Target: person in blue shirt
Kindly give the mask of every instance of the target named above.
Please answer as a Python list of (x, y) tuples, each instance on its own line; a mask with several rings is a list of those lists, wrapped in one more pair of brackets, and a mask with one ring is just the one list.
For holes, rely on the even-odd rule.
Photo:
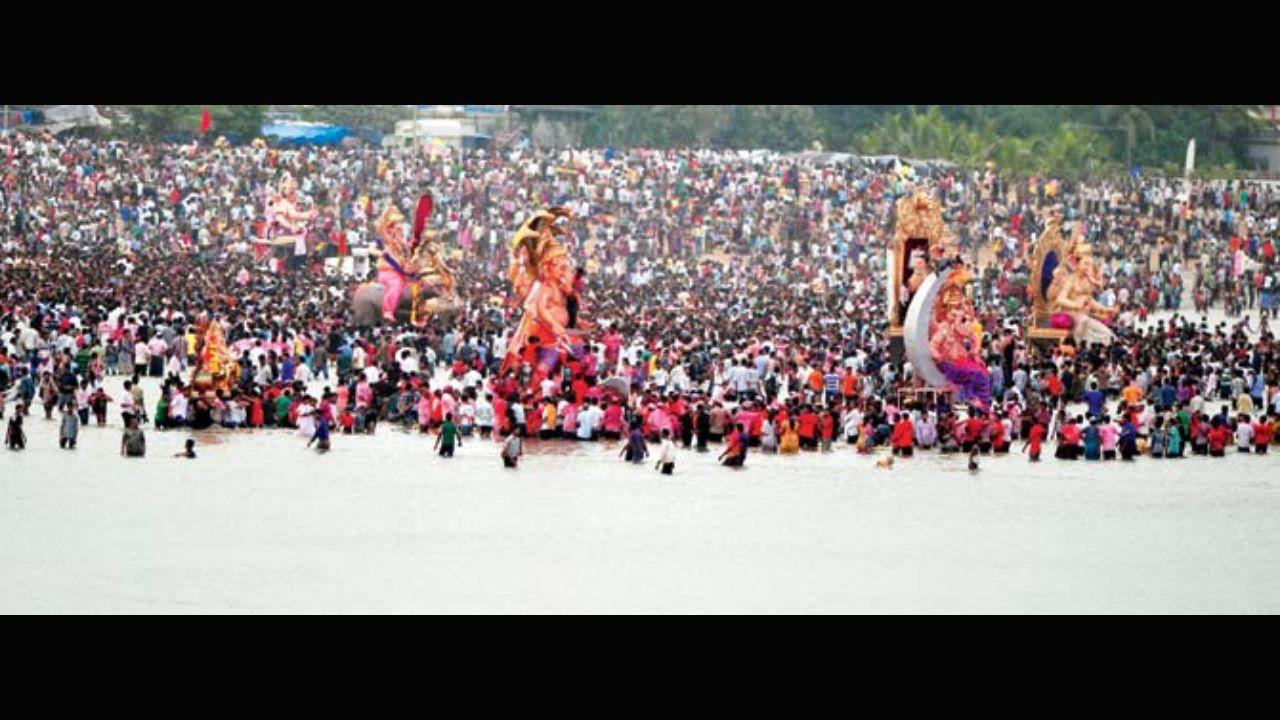
[(330, 450), (330, 443), (329, 422), (326, 416), (320, 415), (317, 421), (313, 435), (307, 444), (309, 448), (313, 443), (317, 443), (317, 448), (321, 453)]
[(1137, 453), (1137, 447), (1136, 443), (1138, 434), (1137, 429), (1131, 420), (1126, 419), (1121, 429), (1121, 433), (1119, 443), (1119, 448), (1122, 460), (1132, 461)]
[(1177, 402), (1177, 391), (1172, 382), (1171, 378), (1166, 377), (1160, 388), (1160, 401), (1157, 410), (1163, 411), (1171, 408)]
[(1088, 414), (1096, 418), (1101, 416), (1104, 402), (1106, 397), (1104, 393), (1098, 389), (1096, 382), (1091, 382), (1089, 390), (1084, 393), (1084, 399), (1088, 406)]
[(1101, 460), (1100, 442), (1099, 421), (1097, 415), (1093, 415), (1090, 419), (1088, 424), (1081, 432), (1084, 448), (1084, 456), (1086, 460)]

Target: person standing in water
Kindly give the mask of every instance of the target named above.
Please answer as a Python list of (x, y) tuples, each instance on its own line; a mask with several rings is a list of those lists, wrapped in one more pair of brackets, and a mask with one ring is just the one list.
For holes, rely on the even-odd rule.
[(676, 448), (670, 436), (670, 431), (667, 429), (663, 429), (661, 435), (662, 438), (658, 456), (658, 460), (655, 468), (665, 475), (672, 475), (675, 463), (676, 455)]
[(460, 447), (461, 445), (460, 436), (457, 427), (453, 421), (453, 413), (447, 413), (436, 440), (435, 447), (439, 450), (439, 454), (443, 457), (453, 457), (455, 446)]
[(638, 464), (642, 463), (649, 453), (645, 439), (640, 425), (636, 424), (631, 428), (627, 443), (624, 447), (621, 455), (624, 460), (631, 463)]
[(146, 446), (144, 432), (138, 428), (138, 419), (131, 415), (127, 422), (127, 426), (122, 435), (121, 450), (121, 455), (128, 457), (145, 457)]
[(328, 416), (325, 414), (318, 414), (318, 419), (316, 420), (314, 432), (307, 445), (308, 449), (312, 443), (317, 443), (317, 450), (324, 453), (330, 449), (330, 433), (329, 429), (330, 425)]
[(739, 426), (736, 431), (731, 430), (726, 437), (727, 445), (726, 450), (722, 453), (718, 459), (724, 466), (735, 467), (740, 467), (744, 466), (747, 449), (745, 438), (741, 426)]
[(503, 462), (505, 468), (517, 468), (519, 459), (523, 454), (522, 442), (518, 434), (514, 430), (506, 429), (500, 432), (505, 438), (502, 445), (501, 455)]
[(62, 407), (62, 413), (59, 442), (60, 448), (74, 450), (78, 439), (79, 423), (79, 418), (72, 403), (68, 403)]
[(1023, 451), (1030, 449), (1030, 462), (1039, 462), (1042, 449), (1042, 442), (1046, 433), (1044, 424), (1037, 418), (1028, 434), (1028, 439), (1024, 444)]
[(14, 416), (9, 420), (6, 433), (6, 444), (7, 448), (13, 451), (20, 451), (25, 449), (26, 439), (22, 420), (23, 416), (21, 412), (15, 412)]

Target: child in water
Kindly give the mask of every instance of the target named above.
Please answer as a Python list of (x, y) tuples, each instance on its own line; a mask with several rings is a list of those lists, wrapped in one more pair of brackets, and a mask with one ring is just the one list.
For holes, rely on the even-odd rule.
[(6, 445), (10, 450), (17, 451), (25, 449), (26, 438), (22, 425), (22, 415), (19, 411), (9, 421), (6, 434)]
[(190, 438), (185, 441), (185, 446), (184, 450), (174, 455), (175, 458), (196, 459), (196, 454), (194, 450), (195, 444), (195, 440)]

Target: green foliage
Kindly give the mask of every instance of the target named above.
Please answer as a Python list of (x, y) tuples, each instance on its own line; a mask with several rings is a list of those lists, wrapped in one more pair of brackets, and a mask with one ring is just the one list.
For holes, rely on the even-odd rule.
[(1182, 166), (1188, 139), (1197, 139), (1197, 166), (1244, 166), (1247, 138), (1261, 128), (1248, 115), (1249, 106), (1039, 105), (948, 105), (929, 107), (881, 105), (876, 106), (819, 105), (813, 106), (602, 106), (588, 125), (587, 143), (621, 146), (681, 147), (700, 146), (794, 150), (806, 148), (819, 139), (828, 150), (878, 154), (891, 153), (921, 159), (945, 159), (967, 166), (991, 161), (1013, 174), (1043, 173), (1074, 177), (1127, 172), (1129, 165), (1163, 169)]
[(823, 137), (822, 124), (812, 106), (778, 105), (746, 106), (691, 105), (603, 106), (588, 122), (584, 135), (588, 144), (671, 148), (702, 147), (765, 148), (783, 150), (800, 150)]
[(228, 105), (210, 107), (210, 113), (212, 121), (211, 133), (217, 135), (234, 135), (244, 140), (259, 137), (263, 123), (265, 110), (265, 105)]
[(132, 105), (122, 107), (133, 118), (133, 129), (136, 134), (143, 137), (155, 138), (180, 130), (198, 130), (201, 107), (193, 105)]
[(121, 131), (141, 139), (156, 139), (172, 133), (199, 133), (203, 109), (208, 108), (212, 123), (210, 134), (215, 136), (224, 134), (235, 135), (247, 139), (259, 136), (265, 109), (263, 105), (130, 105), (118, 107), (132, 119), (132, 124)]

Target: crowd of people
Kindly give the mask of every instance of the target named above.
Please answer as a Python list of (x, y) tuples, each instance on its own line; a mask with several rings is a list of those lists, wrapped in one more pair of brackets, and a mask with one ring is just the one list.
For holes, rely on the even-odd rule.
[[(81, 427), (113, 424), (112, 403), (125, 430), (121, 454), (145, 454), (142, 428), (286, 428), (328, 449), (331, 433), (372, 433), (382, 423), (433, 432), (444, 456), (473, 435), (500, 443), (504, 463), (516, 465), (526, 438), (619, 441), (624, 459), (643, 463), (657, 442), (657, 468), (671, 473), (677, 444), (701, 450), (723, 445), (722, 462), (742, 466), (751, 448), (783, 454), (827, 450), (836, 442), (908, 457), (917, 450), (1005, 452), (1019, 442), (1038, 460), (1041, 442), (1056, 442), (1056, 458), (1214, 455), (1232, 443), (1259, 453), (1280, 436), (1280, 368), (1269, 326), (1280, 281), (1275, 255), (1280, 191), (1264, 183), (1141, 178), (1073, 183), (1047, 177), (1013, 181), (993, 169), (920, 171), (822, 155), (702, 150), (438, 150), (395, 153), (382, 149), (156, 144), (14, 135), (0, 139), (0, 415), (9, 402), (8, 447), (24, 446), (23, 413), (57, 414), (60, 444), (74, 450)], [(970, 412), (918, 392), (911, 366), (892, 356), (887, 339), (886, 250), (894, 224), (894, 200), (920, 188), (936, 196), (961, 250), (979, 271), (971, 288), (992, 381), (990, 408)], [(369, 328), (353, 324), (345, 259), (376, 248), (372, 222), (390, 201), (407, 212), (424, 190), (437, 202), (430, 224), (444, 236), (464, 311), (448, 322)], [(531, 384), (530, 349), (507, 347), (520, 312), (504, 279), (510, 236), (531, 211), (562, 206), (575, 215), (564, 240), (585, 281), (578, 312), (592, 324), (585, 356), (566, 362), (556, 375)], [(1033, 350), (1024, 332), (1033, 241), (1055, 211), (1092, 243), (1108, 287), (1100, 302), (1117, 309), (1114, 344)], [(220, 322), (239, 375), (236, 385), (213, 396), (194, 390), (191, 375), (207, 322)], [(304, 242), (281, 248), (270, 245), (269, 205), (286, 171), (295, 179), (310, 220)], [(510, 349), (526, 359), (506, 374), (497, 372)], [(107, 392), (108, 378), (125, 379), (122, 395)], [(1209, 310), (1223, 310), (1228, 322), (1208, 323)], [(143, 394), (144, 377), (158, 385), (157, 397)], [(622, 378), (626, 393), (608, 388), (608, 378)]]

